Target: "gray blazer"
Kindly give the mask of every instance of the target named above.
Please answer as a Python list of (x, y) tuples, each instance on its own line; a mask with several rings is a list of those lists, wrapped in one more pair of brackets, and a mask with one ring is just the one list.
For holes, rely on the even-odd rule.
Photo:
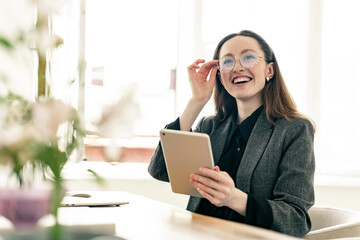
[[(268, 200), (272, 210), (273, 216), (272, 230), (299, 237), (306, 235), (311, 230), (311, 222), (308, 214), (308, 210), (314, 203), (314, 181), (315, 162), (313, 145), (314, 135), (314, 130), (309, 120), (298, 118), (291, 118), (290, 122), (285, 119), (277, 119), (274, 125), (269, 122), (266, 117), (265, 110), (260, 115), (256, 123), (250, 136), (236, 176), (235, 186), (246, 193), (256, 194), (264, 197)], [(231, 116), (223, 121), (219, 121), (216, 117), (213, 116), (201, 119), (195, 131), (206, 133), (210, 136), (215, 165), (218, 162), (230, 132), (231, 128)], [(151, 175), (155, 178), (164, 181), (169, 181), (160, 143), (151, 160), (148, 170)], [(187, 208), (187, 210), (194, 211), (198, 208), (201, 198), (190, 197)]]

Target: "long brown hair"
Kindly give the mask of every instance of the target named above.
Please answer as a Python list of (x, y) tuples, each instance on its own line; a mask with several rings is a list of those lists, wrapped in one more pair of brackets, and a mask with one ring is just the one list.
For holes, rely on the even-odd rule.
[[(284, 118), (290, 121), (290, 117), (295, 117), (304, 118), (310, 120), (315, 128), (315, 126), (312, 120), (298, 112), (296, 105), (287, 88), (281, 73), (274, 53), (271, 48), (261, 36), (249, 30), (245, 30), (238, 33), (231, 34), (223, 38), (217, 45), (213, 58), (215, 60), (219, 60), (219, 55), (222, 45), (232, 38), (238, 36), (244, 36), (253, 38), (258, 42), (263, 52), (267, 63), (273, 63), (274, 71), (273, 79), (266, 83), (262, 93), (263, 100), (267, 118), (273, 125), (275, 119)], [(224, 88), (220, 80), (219, 71), (216, 77), (215, 93), (214, 98), (215, 102), (216, 116), (223, 119), (229, 116), (236, 108), (236, 101)]]

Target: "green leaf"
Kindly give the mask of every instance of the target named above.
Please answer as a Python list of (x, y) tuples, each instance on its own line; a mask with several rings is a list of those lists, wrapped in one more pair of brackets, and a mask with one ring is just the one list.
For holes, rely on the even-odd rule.
[(99, 185), (104, 185), (104, 183), (105, 183), (103, 178), (95, 172), (93, 170), (89, 169), (87, 171), (91, 173), (92, 173), (95, 178), (95, 179)]
[(37, 150), (38, 158), (42, 163), (44, 166), (48, 166), (53, 174), (55, 179), (57, 178), (61, 178), (61, 172), (64, 166), (67, 161), (67, 158), (66, 153), (59, 151), (59, 149), (55, 146), (49, 145), (47, 146), (36, 146)]
[(2, 45), (7, 48), (9, 49), (13, 49), (13, 45), (9, 42), (11, 41), (9, 41), (3, 37), (0, 36), (0, 45)]

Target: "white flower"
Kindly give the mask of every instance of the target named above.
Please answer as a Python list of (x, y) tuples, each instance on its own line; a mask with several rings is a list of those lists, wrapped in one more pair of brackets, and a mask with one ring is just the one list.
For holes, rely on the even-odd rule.
[(63, 39), (58, 36), (54, 34), (50, 34), (48, 28), (46, 27), (43, 27), (39, 28), (35, 31), (29, 33), (27, 37), (27, 41), (28, 41), (30, 46), (34, 46), (39, 52), (42, 56), (45, 56), (48, 49), (52, 49), (57, 47), (63, 44)]
[(59, 14), (63, 7), (70, 2), (72, 1), (70, 0), (31, 0), (29, 1), (35, 4), (36, 4), (38, 13), (40, 15), (55, 14)]
[(25, 128), (27, 127), (25, 121), (25, 114), (26, 114), (20, 101), (16, 99), (12, 100), (14, 101), (8, 102), (4, 102), (0, 104), (0, 146), (9, 146), (16, 145), (23, 141), (28, 137), (25, 133)]
[(22, 103), (18, 100), (13, 100), (12, 102), (8, 103), (1, 103), (0, 106), (0, 128), (7, 128), (21, 124), (23, 124), (25, 120), (25, 115), (26, 113), (23, 108)]
[(55, 140), (57, 137), (57, 132), (59, 127), (61, 123), (63, 123), (72, 119), (74, 112), (73, 108), (59, 100), (53, 100), (46, 102), (38, 99), (34, 105), (32, 111), (32, 121), (35, 131), (37, 131), (37, 139), (44, 142), (49, 141)]
[(19, 100), (16, 100), (12, 102), (9, 111), (7, 111), (7, 119), (6, 119), (9, 124), (16, 123), (22, 123), (24, 118), (24, 114), (21, 104)]
[(17, 145), (23, 139), (24, 133), (24, 126), (19, 124), (18, 125), (14, 125), (6, 129), (5, 128), (1, 128), (0, 131), (0, 147), (3, 146), (10, 146)]
[(112, 138), (126, 138), (131, 137), (133, 131), (133, 127), (137, 120), (140, 116), (140, 109), (138, 105), (133, 98), (133, 91), (128, 91), (118, 102), (104, 109), (100, 122), (96, 123), (98, 129), (98, 133), (100, 136)]

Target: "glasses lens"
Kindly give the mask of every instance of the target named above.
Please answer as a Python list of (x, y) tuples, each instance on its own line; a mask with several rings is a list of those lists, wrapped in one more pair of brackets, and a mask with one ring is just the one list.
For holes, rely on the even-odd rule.
[(221, 59), (220, 64), (220, 70), (223, 72), (227, 72), (231, 71), (234, 67), (235, 63), (235, 60), (231, 57), (225, 57)]
[(242, 66), (248, 69), (253, 68), (257, 62), (258, 60), (258, 56), (254, 53), (244, 53), (246, 54), (242, 55), (241, 59), (240, 59)]

